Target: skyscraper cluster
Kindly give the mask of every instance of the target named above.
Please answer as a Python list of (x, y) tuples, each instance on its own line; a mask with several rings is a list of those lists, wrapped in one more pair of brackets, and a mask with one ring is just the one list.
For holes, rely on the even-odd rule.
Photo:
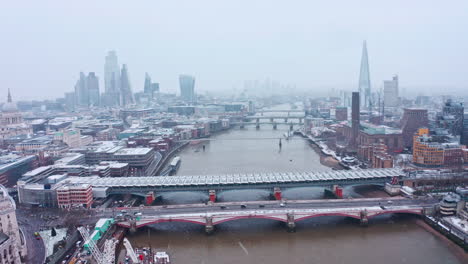
[(106, 106), (126, 106), (135, 103), (134, 98), (131, 87), (128, 71), (127, 65), (124, 63), (120, 69), (117, 56), (115, 51), (110, 51), (105, 58), (104, 72), (105, 74), (105, 92), (103, 96), (102, 104)]
[(78, 80), (75, 85), (74, 100), (75, 105), (80, 106), (86, 107), (93, 106), (99, 106), (100, 102), (99, 81), (97, 77), (94, 72), (91, 72), (86, 76), (82, 71)]
[(147, 72), (145, 75), (144, 90), (144, 94), (146, 94), (151, 99), (152, 99), (156, 96), (154, 95), (159, 92), (159, 83), (153, 83), (149, 74)]

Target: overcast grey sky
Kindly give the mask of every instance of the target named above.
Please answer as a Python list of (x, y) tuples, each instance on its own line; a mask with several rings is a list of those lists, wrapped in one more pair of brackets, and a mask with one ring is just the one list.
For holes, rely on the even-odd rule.
[(196, 89), (200, 91), (215, 90), (227, 90), (247, 79), (263, 79), (267, 77), (286, 83), (296, 83), (298, 88), (317, 90), (321, 87), (351, 90), (357, 88), (362, 40), (367, 39), (372, 83), (374, 87), (380, 87), (383, 79), (389, 79), (395, 73), (399, 73), (401, 86), (423, 90), (422, 87), (447, 87), (468, 90), (468, 1), (398, 0), (387, 1), (369, 0), (315, 1), (311, 0), (295, 1), (254, 0), (120, 1), (113, 0), (85, 1), (32, 1), (2, 1), (0, 12), (0, 101), (5, 101), (7, 88), (11, 88), (16, 99), (35, 99), (54, 98), (72, 90), (80, 71), (98, 73), (103, 91), (103, 65), (106, 52), (112, 49), (117, 51), (119, 62), (128, 64), (133, 91), (143, 90), (144, 72), (149, 72), (154, 81), (159, 81), (162, 91), (177, 91), (179, 73), (187, 73), (196, 76)]

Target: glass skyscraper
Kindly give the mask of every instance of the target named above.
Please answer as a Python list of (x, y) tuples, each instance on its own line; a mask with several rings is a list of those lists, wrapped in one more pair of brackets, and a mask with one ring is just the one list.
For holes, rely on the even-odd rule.
[(181, 98), (188, 103), (194, 103), (195, 101), (195, 90), (194, 92), (195, 79), (193, 76), (187, 75), (181, 75), (180, 74), (179, 79)]
[(361, 107), (369, 107), (371, 103), (370, 101), (371, 99), (371, 88), (370, 77), (369, 68), (368, 55), (367, 50), (366, 41), (363, 42), (362, 54), (360, 70), (359, 82), (359, 86), (358, 90), (360, 95), (360, 103)]

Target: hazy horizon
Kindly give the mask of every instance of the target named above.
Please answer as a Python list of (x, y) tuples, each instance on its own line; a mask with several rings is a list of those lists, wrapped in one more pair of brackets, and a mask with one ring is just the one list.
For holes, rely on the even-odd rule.
[(162, 92), (178, 92), (178, 74), (195, 75), (197, 93), (243, 89), (244, 80), (263, 80), (267, 78), (286, 84), (295, 84), (298, 90), (308, 90), (323, 94), (332, 89), (357, 90), (362, 43), (367, 40), (372, 88), (380, 89), (383, 81), (398, 73), (402, 88), (410, 89), (413, 94), (434, 92), (457, 93), (464, 95), (468, 85), (468, 30), (468, 1), (453, 1), (449, 4), (439, 1), (352, 1), (328, 1), (324, 3), (313, 3), (306, 1), (148, 1), (133, 3), (125, 1), (91, 1), (67, 2), (46, 0), (34, 2), (5, 2), (0, 12), (0, 31), (3, 37), (0, 46), (0, 102), (5, 102), (8, 87), (12, 90), (14, 100), (53, 99), (72, 91), (80, 72), (95, 72), (99, 78), (101, 93), (104, 89), (104, 58), (108, 51), (115, 50), (120, 64), (127, 63), (133, 92), (142, 91), (145, 71), (151, 75), (153, 82), (159, 82)]

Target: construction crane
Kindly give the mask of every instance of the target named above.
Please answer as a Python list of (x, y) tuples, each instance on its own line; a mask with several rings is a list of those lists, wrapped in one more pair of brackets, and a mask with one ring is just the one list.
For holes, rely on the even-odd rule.
[(92, 240), (86, 227), (81, 226), (83, 227), (78, 227), (78, 230), (83, 238), (85, 242), (85, 244), (88, 243), (92, 255), (98, 264), (108, 264), (110, 263), (106, 263), (102, 253), (97, 246), (94, 240)]
[(131, 244), (126, 237), (125, 239), (124, 237), (123, 242), (123, 243), (126, 249), (128, 254), (132, 260), (133, 263), (140, 263), (140, 261), (135, 253)]
[(115, 251), (118, 241), (118, 240), (117, 240), (113, 238), (106, 240), (104, 245), (103, 258), (104, 263), (109, 264), (114, 264), (115, 262)]

